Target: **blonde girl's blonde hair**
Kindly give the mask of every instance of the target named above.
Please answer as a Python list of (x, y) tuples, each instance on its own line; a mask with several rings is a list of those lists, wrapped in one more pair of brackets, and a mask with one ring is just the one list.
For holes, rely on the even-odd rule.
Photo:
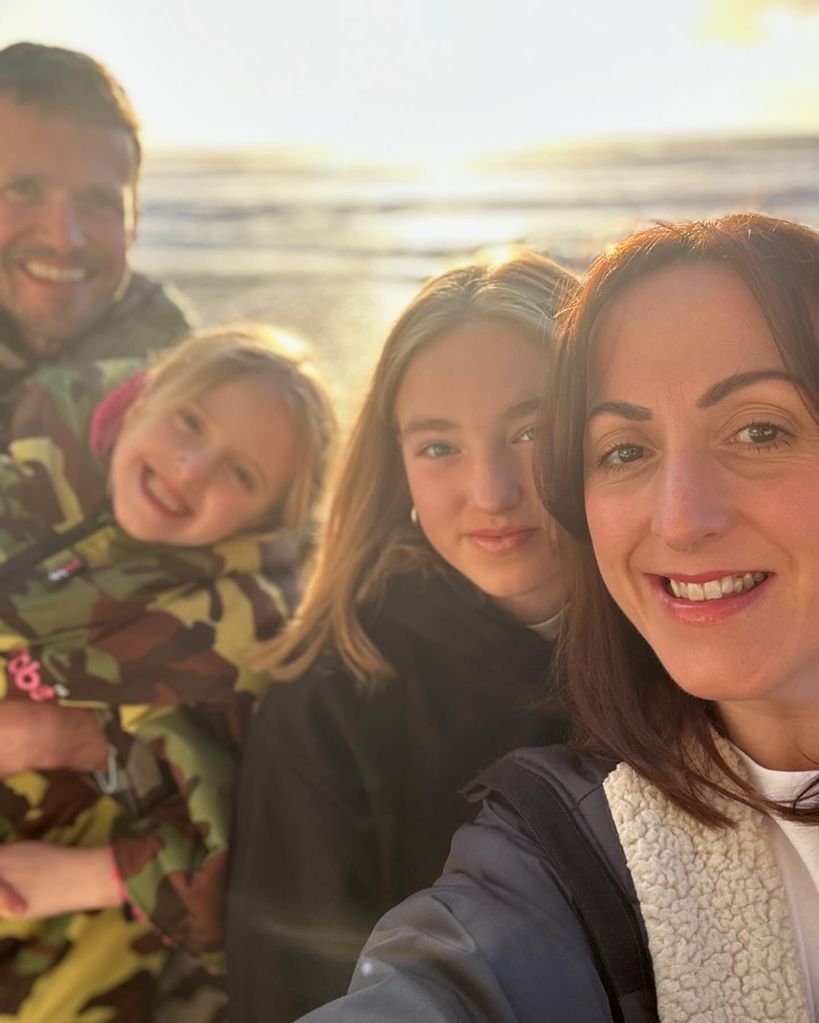
[(151, 366), (131, 415), (137, 417), (163, 414), (182, 405), (214, 387), (245, 376), (269, 378), (279, 387), (293, 417), (298, 453), (296, 476), (263, 523), (262, 528), (300, 530), (310, 523), (322, 492), (336, 434), (336, 420), (328, 392), (308, 360), (304, 346), (290, 335), (273, 327), (257, 324), (241, 324), (195, 334), (164, 354)]
[(472, 265), (450, 271), (429, 281), (404, 311), (389, 334), (339, 466), (324, 533), (319, 542), (314, 573), (303, 602), (289, 628), (258, 651), (257, 663), (280, 682), (301, 676), (325, 650), (333, 648), (362, 687), (376, 687), (394, 672), (365, 632), (360, 616), (362, 604), (377, 600), (389, 575), (415, 566), (433, 573), (444, 565), (410, 521), (411, 500), (398, 445), (394, 406), (403, 375), (414, 356), (443, 333), (470, 321), (498, 321), (518, 327), (543, 344), (550, 345), (556, 311), (576, 283), (572, 275), (544, 256), (529, 252), (495, 265)]

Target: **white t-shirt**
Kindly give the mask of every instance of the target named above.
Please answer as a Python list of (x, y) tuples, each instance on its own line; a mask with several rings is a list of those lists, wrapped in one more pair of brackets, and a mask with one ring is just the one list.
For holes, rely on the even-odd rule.
[[(819, 1023), (819, 828), (815, 825), (804, 825), (770, 816), (767, 822), (773, 852), (783, 877), (795, 936), (808, 982), (808, 995), (811, 1011)], [(781, 802), (789, 802), (819, 775), (817, 771), (796, 772), (771, 770), (758, 765), (742, 752), (738, 751), (747, 767), (753, 784), (768, 799)]]

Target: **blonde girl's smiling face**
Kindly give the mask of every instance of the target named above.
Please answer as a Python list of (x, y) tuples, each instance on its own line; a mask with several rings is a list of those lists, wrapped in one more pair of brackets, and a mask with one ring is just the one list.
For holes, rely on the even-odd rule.
[(119, 525), (134, 538), (145, 542), (197, 547), (216, 543), (261, 521), (285, 493), (296, 472), (297, 444), (291, 410), (278, 385), (270, 378), (245, 376), (231, 379), (170, 410), (153, 414), (149, 403), (143, 411), (138, 406), (127, 419), (113, 450), (110, 479), (114, 515)]
[(547, 350), (517, 327), (496, 321), (472, 321), (445, 332), (418, 353), (407, 368), (399, 388), (395, 409), (402, 457), (419, 527), (439, 555), (503, 608), (526, 623), (544, 620), (559, 610), (564, 594), (557, 557), (535, 489), (532, 458), (536, 412), (547, 369)]
[(681, 687), (700, 698), (719, 701), (726, 719), (760, 705), (802, 707), (819, 698), (819, 427), (780, 355), (761, 309), (736, 273), (724, 265), (710, 262), (658, 270), (629, 286), (605, 308), (596, 327), (588, 391), (585, 466), (587, 519), (600, 571), (611, 594)]

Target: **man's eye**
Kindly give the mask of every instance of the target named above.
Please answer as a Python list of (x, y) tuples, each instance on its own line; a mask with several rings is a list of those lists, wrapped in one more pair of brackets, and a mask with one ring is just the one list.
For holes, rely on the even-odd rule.
[(119, 193), (103, 189), (89, 189), (80, 195), (80, 203), (88, 212), (112, 212), (122, 214), (124, 207), (122, 198)]
[(9, 182), (4, 186), (3, 191), (11, 197), (22, 201), (31, 202), (37, 202), (41, 200), (43, 196), (41, 185), (36, 178), (19, 178)]

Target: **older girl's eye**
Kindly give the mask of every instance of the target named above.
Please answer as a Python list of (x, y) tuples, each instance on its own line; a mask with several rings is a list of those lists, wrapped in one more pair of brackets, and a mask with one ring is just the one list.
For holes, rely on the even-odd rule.
[(456, 452), (456, 450), (452, 445), (442, 442), (432, 442), (422, 447), (418, 453), (420, 456), (434, 460), (444, 458)]
[(534, 424), (532, 424), (520, 432), (515, 438), (515, 442), (522, 442), (526, 443), (533, 442), (536, 438), (536, 428)]
[(781, 443), (788, 443), (792, 435), (785, 429), (773, 423), (767, 422), (753, 422), (737, 431), (735, 438), (739, 443), (752, 445), (756, 447), (776, 446)]

